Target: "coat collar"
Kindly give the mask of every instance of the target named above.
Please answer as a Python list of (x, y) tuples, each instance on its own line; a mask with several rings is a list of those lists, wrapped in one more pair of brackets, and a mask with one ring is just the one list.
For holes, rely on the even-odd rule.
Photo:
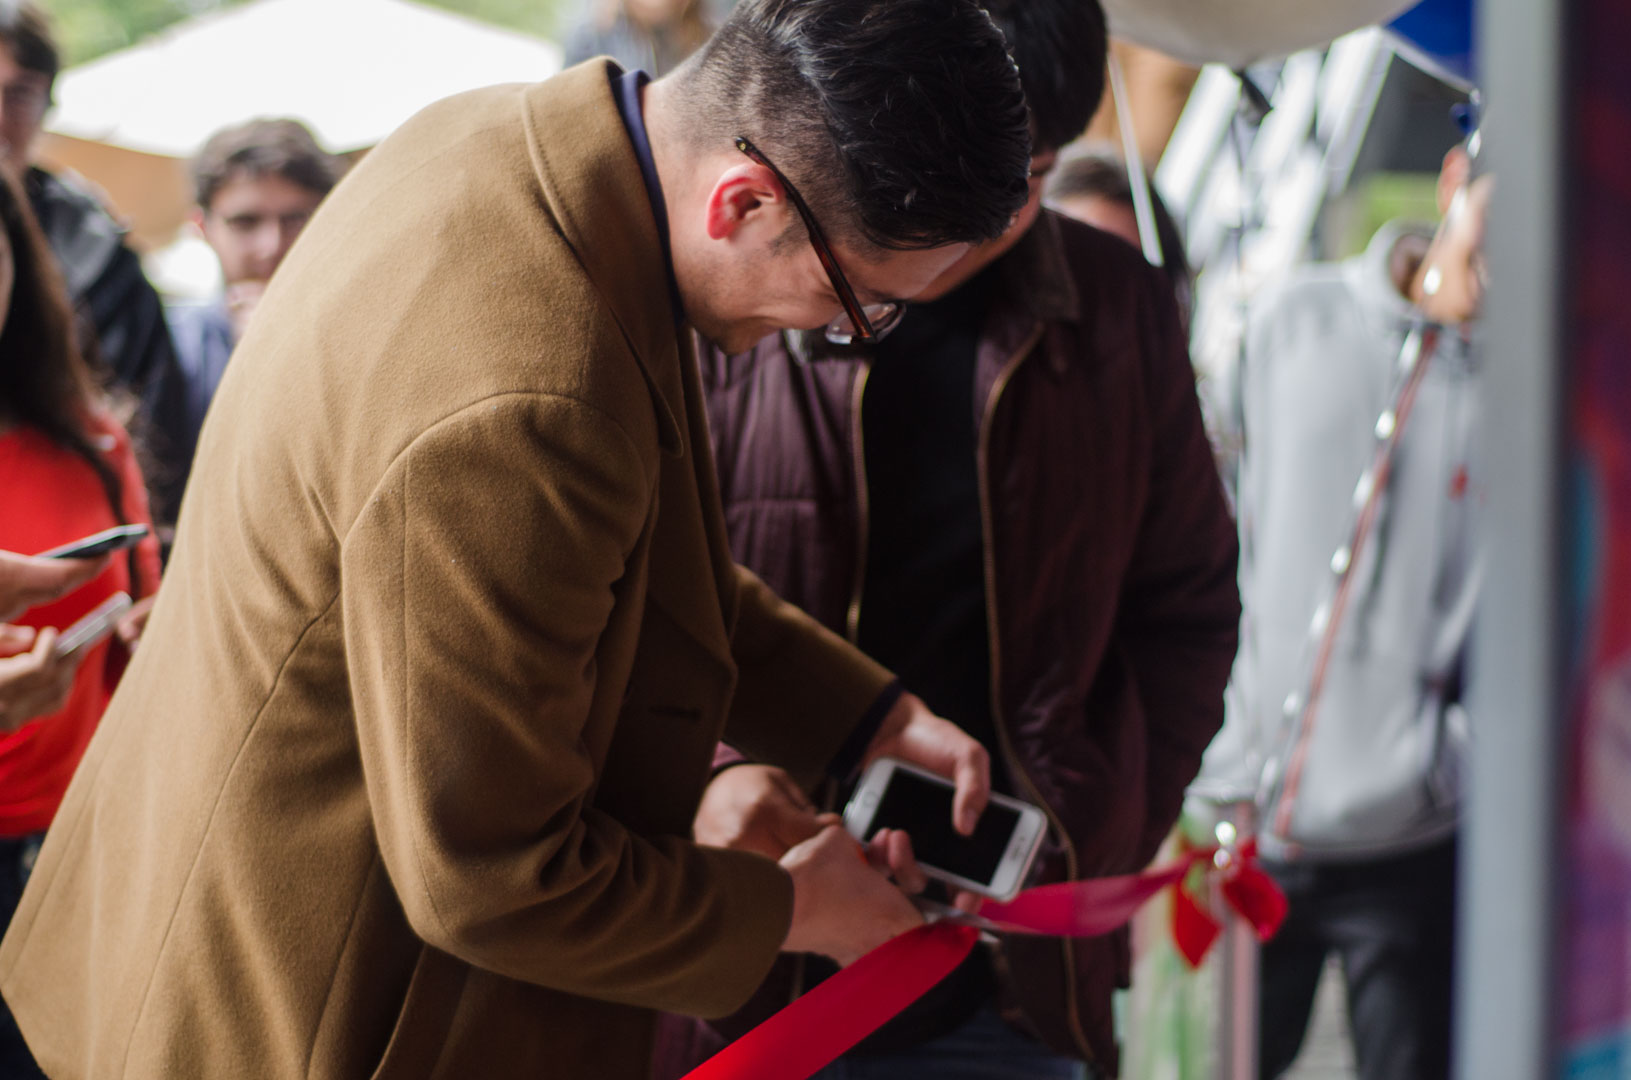
[(1080, 319), (1080, 299), (1075, 280), (1066, 258), (1058, 218), (1052, 211), (1044, 210), (1024, 237), (997, 262), (1000, 310), (1010, 319), (1022, 313), (1035, 322), (1074, 322)]
[(729, 554), (689, 330), (681, 327), (671, 299), (665, 255), (641, 170), (613, 94), (611, 79), (621, 72), (608, 60), (584, 63), (526, 91), (528, 134), (548, 211), (616, 320), (649, 384), (657, 416), (659, 443), (666, 457), (660, 468), (656, 530), (652, 539), (649, 598), (726, 667), (732, 665), (729, 627), (734, 618), (734, 570)]
[(611, 80), (621, 73), (613, 62), (602, 58), (576, 66), (526, 91), (526, 125), (545, 204), (564, 238), (612, 312), (652, 390), (663, 452), (677, 456), (685, 454), (679, 418), (685, 412), (680, 366), (678, 322), (667, 280), (667, 261), (638, 162), (615, 102)]

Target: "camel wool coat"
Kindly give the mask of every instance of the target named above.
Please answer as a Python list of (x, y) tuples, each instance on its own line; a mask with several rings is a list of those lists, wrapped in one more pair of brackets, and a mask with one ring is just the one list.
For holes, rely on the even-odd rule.
[(720, 1015), (740, 1006), (767, 972), (790, 923), (791, 881), (771, 860), (692, 845), (689, 826), (720, 737), (808, 777), (828, 764), (891, 677), (775, 597), (729, 560), (689, 335), (672, 309), (654, 217), (601, 59), (536, 85), (481, 90), (431, 106), (373, 151), (323, 206), (279, 273), (230, 367), (204, 429), (170, 570), (146, 635), (69, 791), (0, 953), (0, 988), (44, 1069), (54, 1078), (613, 1080), (646, 1076), (654, 1009)]

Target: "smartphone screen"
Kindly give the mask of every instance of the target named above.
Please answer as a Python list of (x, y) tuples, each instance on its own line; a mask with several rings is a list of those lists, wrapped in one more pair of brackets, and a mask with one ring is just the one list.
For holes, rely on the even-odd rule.
[(1020, 816), (1016, 810), (992, 802), (981, 816), (972, 838), (956, 833), (952, 823), (953, 788), (899, 769), (893, 771), (870, 825), (869, 839), (881, 828), (901, 829), (909, 834), (917, 861), (965, 879), (990, 886), (1004, 857)]

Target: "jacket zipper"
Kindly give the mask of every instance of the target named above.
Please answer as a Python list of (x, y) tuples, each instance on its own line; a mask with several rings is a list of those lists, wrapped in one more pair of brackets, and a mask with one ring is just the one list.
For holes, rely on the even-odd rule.
[(855, 571), (852, 593), (846, 615), (846, 632), (851, 645), (858, 644), (862, 597), (866, 572), (869, 537), (869, 493), (867, 488), (865, 462), (865, 444), (862, 419), (863, 398), (871, 370), (870, 361), (862, 361), (852, 389), (851, 414), (853, 421), (852, 458), (856, 495), (857, 517), (857, 541)]
[[(1015, 371), (1042, 339), (1044, 328), (1038, 324), (1005, 364), (989, 395), (981, 417), (977, 446), (977, 468), (982, 534), (982, 556), (985, 582), (990, 678), (990, 690), (993, 725), (1008, 772), (1020, 782), (1030, 801), (1042, 810), (1061, 841), (1066, 857), (1069, 880), (1078, 879), (1078, 858), (1066, 829), (1043, 797), (1013, 750), (1002, 711), (1000, 649), (992, 502), (989, 472), (990, 426), (1001, 399)], [(1080, 1025), (1071, 939), (1065, 938), (1060, 941), (1065, 967), (1066, 1015), (1071, 1034), (1085, 1060), (1091, 1063), (1096, 1059)]]

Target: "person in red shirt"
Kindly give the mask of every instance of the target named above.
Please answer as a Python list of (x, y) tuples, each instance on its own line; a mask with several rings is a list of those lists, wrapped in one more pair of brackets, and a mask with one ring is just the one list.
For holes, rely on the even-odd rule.
[[(122, 524), (150, 524), (143, 480), (127, 434), (110, 414), (76, 343), (67, 292), (39, 228), (13, 179), (0, 177), (0, 455), (0, 550), (31, 554)], [(22, 613), (0, 643), (0, 657), (24, 651), (50, 628), (65, 628), (120, 591), (140, 601), (113, 637), (79, 651), (63, 707), (20, 724), (0, 723), (0, 891), (0, 920), (9, 923), (43, 836), (120, 677), (159, 581), (159, 552), (152, 538), (107, 562), (104, 570), (79, 588)], [(8, 1013), (0, 1014), (0, 1076), (41, 1076)]]

